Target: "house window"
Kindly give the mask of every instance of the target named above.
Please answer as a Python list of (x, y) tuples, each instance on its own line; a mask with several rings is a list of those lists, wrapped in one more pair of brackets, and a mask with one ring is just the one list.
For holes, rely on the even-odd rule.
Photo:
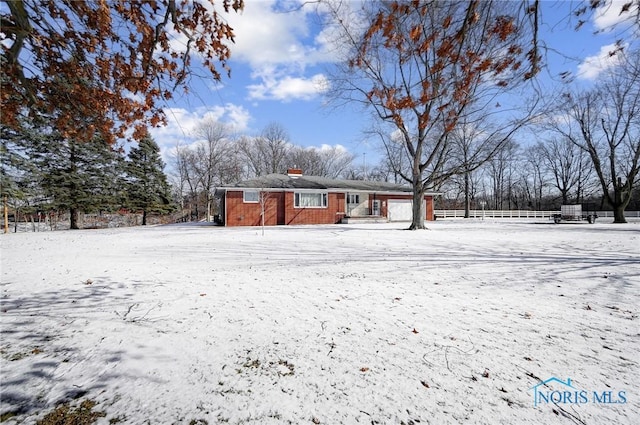
[(348, 194), (348, 204), (360, 204), (360, 195), (358, 194)]
[(297, 208), (327, 208), (327, 193), (301, 192), (294, 192), (294, 206)]
[(252, 191), (246, 190), (248, 191), (243, 191), (243, 202), (248, 203), (255, 203), (259, 202), (259, 192), (257, 191)]

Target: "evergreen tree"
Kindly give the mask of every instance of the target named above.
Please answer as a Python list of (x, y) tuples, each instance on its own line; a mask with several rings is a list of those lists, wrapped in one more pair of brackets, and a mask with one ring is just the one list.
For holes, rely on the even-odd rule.
[(158, 145), (148, 133), (138, 142), (138, 146), (131, 149), (128, 156), (127, 167), (127, 176), (128, 182), (127, 186), (128, 204), (133, 210), (142, 211), (143, 215), (142, 225), (146, 225), (148, 213), (155, 213), (161, 214), (173, 211), (175, 208), (171, 201), (170, 188), (163, 170), (165, 165), (160, 156)]
[[(34, 177), (38, 172), (29, 161), (27, 154), (28, 137), (5, 126), (0, 126), (0, 194), (5, 208), (11, 208), (14, 214), (35, 212), (35, 206), (38, 202), (39, 191)], [(8, 223), (4, 223), (6, 232)], [(38, 137), (34, 133), (31, 137)]]
[(118, 183), (121, 179), (122, 154), (115, 150), (102, 139), (96, 138), (86, 142), (63, 138), (58, 133), (51, 133), (35, 140), (30, 153), (31, 160), (38, 170), (40, 188), (46, 197), (49, 208), (56, 210), (68, 210), (70, 214), (70, 229), (79, 229), (79, 212), (111, 211), (116, 209), (122, 204), (122, 197), (118, 192)]

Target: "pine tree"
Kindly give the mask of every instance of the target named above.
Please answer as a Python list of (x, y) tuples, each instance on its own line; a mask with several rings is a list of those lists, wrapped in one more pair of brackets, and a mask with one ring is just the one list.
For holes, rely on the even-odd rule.
[(143, 220), (142, 225), (146, 225), (148, 213), (164, 214), (172, 211), (176, 208), (171, 201), (170, 188), (163, 170), (165, 165), (160, 156), (160, 150), (157, 144), (148, 133), (138, 142), (138, 146), (131, 149), (128, 156), (127, 167), (127, 176), (128, 182), (127, 187), (128, 203), (129, 207), (143, 213)]
[(79, 212), (111, 211), (117, 209), (122, 204), (122, 197), (118, 192), (118, 181), (121, 180), (122, 154), (115, 150), (102, 139), (97, 138), (84, 142), (64, 138), (56, 133), (50, 133), (33, 141), (30, 158), (38, 170), (39, 184), (47, 201), (48, 207), (55, 210), (68, 210), (70, 214), (70, 229), (79, 229)]
[[(34, 206), (38, 200), (38, 189), (33, 177), (37, 172), (29, 161), (25, 150), (29, 139), (5, 126), (0, 126), (0, 195), (2, 199), (4, 208), (13, 209), (13, 214), (17, 217), (18, 213), (34, 213)], [(8, 232), (8, 222), (4, 222), (4, 231)]]

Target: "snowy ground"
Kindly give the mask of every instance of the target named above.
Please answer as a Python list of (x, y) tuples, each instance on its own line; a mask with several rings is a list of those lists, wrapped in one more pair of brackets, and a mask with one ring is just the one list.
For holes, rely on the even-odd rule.
[[(18, 412), (6, 423), (33, 423), (63, 400), (94, 400), (106, 415), (100, 423), (275, 424), (460, 424), (640, 424), (640, 223), (552, 224), (530, 221), (456, 221), (430, 222), (428, 231), (403, 231), (404, 224), (374, 224), (267, 228), (263, 237), (259, 229), (174, 226), (2, 235), (1, 352), (1, 413)], [(534, 386), (550, 378), (571, 379), (572, 391), (585, 391), (587, 402), (534, 403)], [(592, 392), (611, 392), (611, 398), (592, 400)], [(547, 390), (563, 392), (563, 386), (549, 381)]]

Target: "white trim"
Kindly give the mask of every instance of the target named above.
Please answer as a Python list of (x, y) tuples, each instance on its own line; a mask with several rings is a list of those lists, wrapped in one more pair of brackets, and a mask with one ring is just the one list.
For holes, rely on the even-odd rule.
[[(360, 193), (353, 193), (347, 192), (349, 193), (346, 193), (347, 200), (347, 204), (350, 205), (360, 205), (361, 202), (360, 197)], [(351, 200), (352, 196), (354, 198), (353, 203)]]
[[(296, 190), (294, 193), (294, 204), (293, 202), (294, 209), (324, 209), (328, 208), (329, 201), (328, 196), (328, 191), (318, 191), (320, 190), (310, 191), (311, 190), (300, 191)], [(316, 206), (304, 206), (296, 205), (296, 195), (299, 194), (304, 194), (302, 193), (315, 194), (322, 195), (321, 200), (324, 205)]]
[[(355, 189), (343, 188), (312, 189), (298, 188), (274, 188), (230, 187), (220, 187), (216, 190), (239, 192), (237, 191), (252, 190), (266, 192), (316, 192), (320, 191), (330, 193), (362, 193), (374, 195), (389, 195), (394, 196), (398, 195), (409, 196), (413, 195), (413, 192), (394, 191), (374, 190)], [(423, 196), (435, 196), (442, 195), (442, 192), (425, 192)]]
[[(260, 201), (260, 190), (246, 189), (245, 189), (241, 192), (243, 192), (243, 203), (259, 203)], [(257, 194), (257, 199), (255, 200), (247, 200), (246, 196), (247, 194), (248, 193), (253, 193)]]

